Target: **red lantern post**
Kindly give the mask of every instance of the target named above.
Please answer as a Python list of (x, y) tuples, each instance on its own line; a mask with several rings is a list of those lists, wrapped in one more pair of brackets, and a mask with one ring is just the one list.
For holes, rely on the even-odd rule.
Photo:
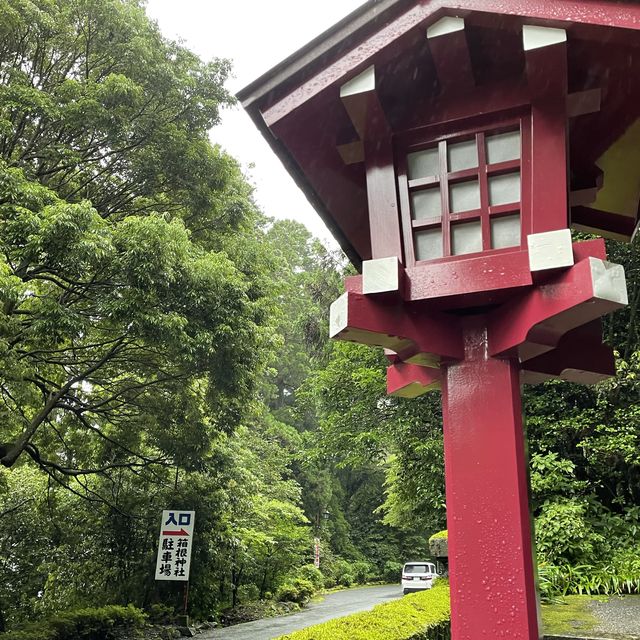
[(385, 348), (389, 359), (388, 392), (409, 399), (438, 387), (442, 389), (453, 640), (508, 637), (531, 640), (539, 638), (520, 385), (555, 378), (590, 384), (614, 374), (613, 353), (601, 340), (600, 317), (627, 304), (624, 269), (607, 261), (603, 239), (572, 243), (570, 227), (628, 241), (636, 229), (640, 196), (640, 45), (640, 7), (634, 2), (548, 0), (505, 2), (494, 0), (372, 0), (239, 94), (243, 104), (362, 274), (346, 280), (346, 292), (331, 306), (331, 337)]

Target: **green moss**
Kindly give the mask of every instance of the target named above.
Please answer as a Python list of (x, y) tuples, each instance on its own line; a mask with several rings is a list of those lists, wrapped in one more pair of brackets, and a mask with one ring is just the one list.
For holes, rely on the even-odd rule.
[(448, 530), (443, 530), (432, 535), (429, 539), (429, 541), (439, 539), (448, 539)]
[(591, 596), (566, 596), (564, 604), (542, 605), (542, 615), (544, 632), (557, 634), (580, 631), (588, 631), (592, 630), (597, 626), (599, 622), (598, 618), (589, 611), (588, 604), (595, 599)]
[(449, 588), (446, 581), (440, 581), (430, 590), (406, 596), (397, 601), (379, 605), (372, 610), (337, 619), (283, 636), (278, 640), (445, 640), (449, 639)]

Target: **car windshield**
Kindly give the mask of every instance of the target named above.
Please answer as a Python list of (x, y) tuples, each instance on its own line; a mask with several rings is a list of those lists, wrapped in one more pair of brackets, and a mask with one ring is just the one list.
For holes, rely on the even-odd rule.
[(427, 573), (431, 572), (430, 566), (426, 564), (407, 564), (404, 568), (404, 573)]

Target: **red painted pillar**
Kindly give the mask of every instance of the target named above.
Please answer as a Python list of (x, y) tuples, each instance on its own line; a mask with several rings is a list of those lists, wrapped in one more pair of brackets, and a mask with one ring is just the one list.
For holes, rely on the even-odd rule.
[(538, 625), (532, 555), (527, 473), (522, 422), (518, 360), (492, 358), (488, 356), (486, 329), (481, 322), (473, 321), (465, 330), (465, 357), (463, 361), (446, 366), (443, 377), (443, 409), (446, 487), (452, 618), (452, 640), (494, 640), (500, 638), (519, 640), (538, 640)]

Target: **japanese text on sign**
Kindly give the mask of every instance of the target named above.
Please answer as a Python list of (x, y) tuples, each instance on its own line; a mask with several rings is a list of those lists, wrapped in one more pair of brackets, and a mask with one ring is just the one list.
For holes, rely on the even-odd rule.
[(189, 574), (195, 515), (195, 511), (164, 510), (162, 515), (158, 553), (157, 558), (155, 580), (188, 581)]

